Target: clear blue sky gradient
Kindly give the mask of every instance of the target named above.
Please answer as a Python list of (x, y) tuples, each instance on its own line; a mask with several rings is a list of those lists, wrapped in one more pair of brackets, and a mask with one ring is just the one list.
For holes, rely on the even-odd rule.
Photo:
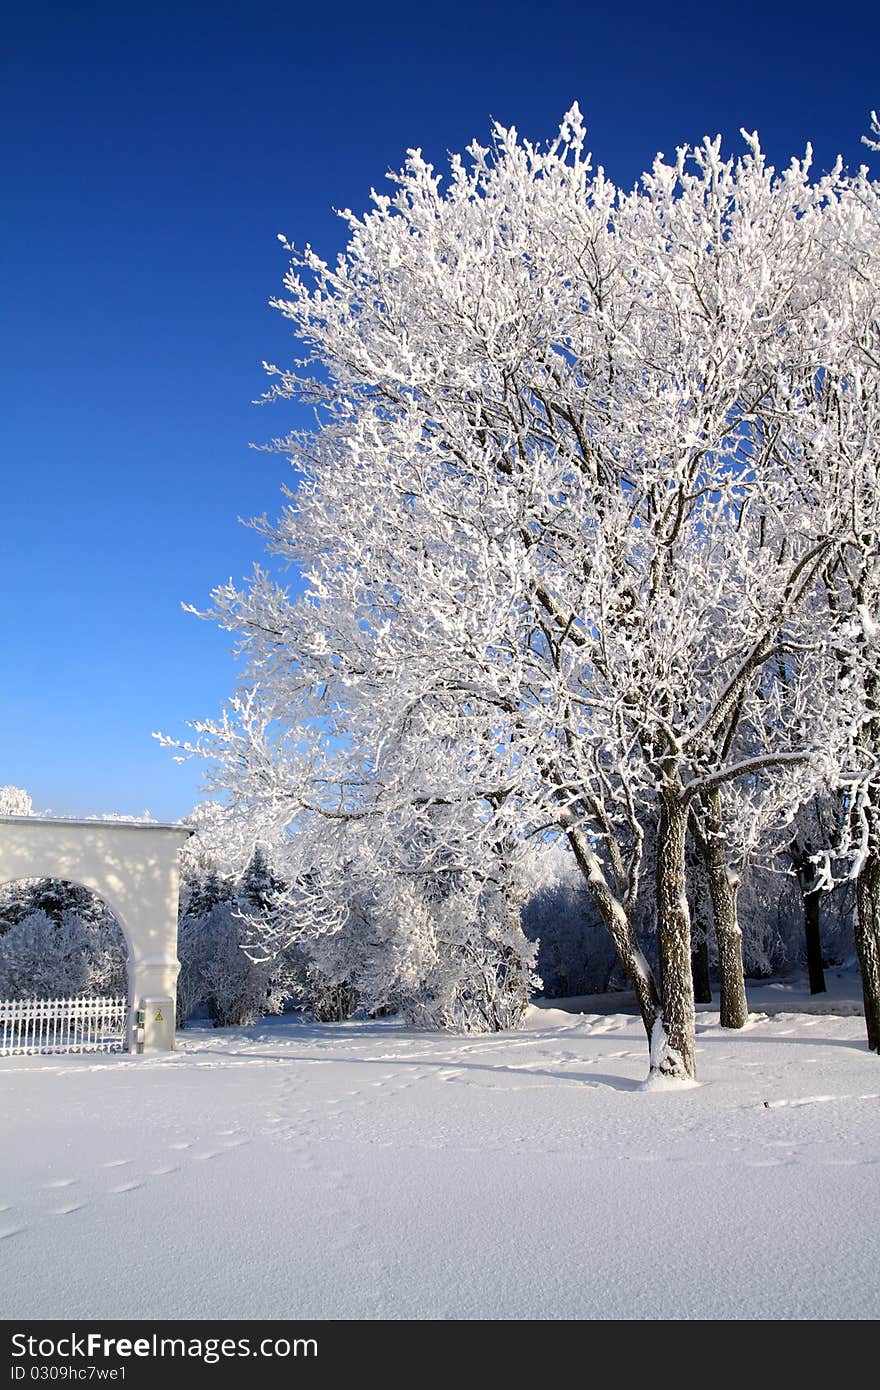
[(740, 125), (758, 129), (773, 159), (783, 163), (810, 139), (822, 168), (839, 152), (854, 166), (869, 157), (859, 142), (871, 107), (880, 105), (878, 7), (779, 2), (739, 5), (451, 3), (436, 5), (159, 4), (6, 4), (2, 46), (4, 317), (2, 344), (0, 619), (5, 656), (0, 715), (0, 782), (27, 786), (38, 805), (67, 815), (148, 809), (161, 819), (183, 815), (198, 798), (199, 767), (179, 767), (150, 737), (154, 728), (182, 735), (186, 720), (216, 713), (235, 682), (226, 636), (180, 611), (181, 600), (205, 605), (213, 584), (245, 575), (261, 556), (260, 539), (236, 520), (278, 508), (289, 465), (247, 445), (287, 431), (294, 415), (249, 404), (264, 388), (260, 360), (292, 357), (290, 330), (268, 306), (287, 265), (277, 232), (333, 255), (343, 242), (333, 207), (365, 208), (370, 188), (415, 145), (439, 162), (500, 119), (539, 139), (550, 136), (575, 97), (585, 113), (595, 156), (620, 183), (631, 184), (656, 153), (719, 131), (736, 144)]

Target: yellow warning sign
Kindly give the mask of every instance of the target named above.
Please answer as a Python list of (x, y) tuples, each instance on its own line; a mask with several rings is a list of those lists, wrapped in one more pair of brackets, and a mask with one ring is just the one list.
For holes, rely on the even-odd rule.
[(160, 1009), (156, 1014), (155, 1021), (158, 1022), (164, 1021), (164, 1017)]

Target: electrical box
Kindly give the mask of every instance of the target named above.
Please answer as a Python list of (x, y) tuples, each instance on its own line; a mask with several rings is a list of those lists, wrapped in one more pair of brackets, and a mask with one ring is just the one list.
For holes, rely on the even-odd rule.
[(168, 997), (144, 998), (142, 1007), (143, 1017), (143, 1040), (141, 1049), (144, 1053), (157, 1051), (174, 1050), (175, 1019), (175, 1010), (173, 998)]

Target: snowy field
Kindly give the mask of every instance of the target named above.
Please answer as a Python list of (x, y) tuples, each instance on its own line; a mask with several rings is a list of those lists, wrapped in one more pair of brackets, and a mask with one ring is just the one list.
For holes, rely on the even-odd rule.
[(698, 1039), (699, 1087), (673, 1092), (645, 1092), (646, 1050), (639, 1020), (596, 1000), (586, 1014), (536, 1007), (522, 1033), (478, 1038), (418, 1034), (392, 1021), (314, 1026), (287, 1017), (246, 1029), (188, 1031), (177, 1053), (163, 1057), (12, 1058), (0, 1062), (5, 1123), (0, 1170), (0, 1316), (7, 1318), (876, 1318), (880, 1313), (880, 1058), (867, 1052), (855, 981), (831, 977), (831, 995), (814, 1001), (782, 985), (750, 991), (753, 1019), (742, 1034), (724, 1033), (711, 1010), (701, 1012)]

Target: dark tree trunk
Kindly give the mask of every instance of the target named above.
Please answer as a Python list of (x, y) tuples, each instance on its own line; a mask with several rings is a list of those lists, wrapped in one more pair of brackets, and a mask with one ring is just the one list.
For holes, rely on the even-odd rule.
[(612, 937), (620, 959), (636, 995), (643, 1023), (650, 1043), (654, 1033), (655, 1024), (660, 1008), (660, 999), (653, 973), (638, 944), (635, 931), (628, 914), (609, 886), (601, 864), (584, 833), (578, 829), (571, 829), (567, 833), (576, 859), (604, 924)]
[(816, 867), (812, 860), (813, 848), (809, 841), (803, 842), (795, 841), (790, 848), (789, 853), (797, 875), (803, 903), (805, 942), (811, 995), (826, 992), (826, 986), (822, 961), (820, 926), (820, 897), (817, 887)]
[(651, 1070), (667, 1076), (692, 1079), (696, 1075), (694, 1041), (695, 1017), (693, 984), (691, 972), (690, 916), (686, 893), (686, 834), (689, 812), (674, 791), (661, 794), (656, 853), (657, 912), (661, 978), (662, 1015), (652, 1039)]
[(738, 920), (737, 899), (738, 885), (730, 876), (724, 864), (709, 876), (713, 907), (713, 915), (719, 958), (720, 1021), (722, 1028), (741, 1029), (749, 1019), (742, 954), (742, 935)]
[(880, 1055), (880, 854), (870, 853), (860, 871), (856, 884), (857, 906), (855, 925), (855, 940), (861, 973), (868, 1047)]
[[(691, 963), (695, 1003), (710, 1004), (712, 1000), (708, 937), (709, 933), (709, 916), (708, 892), (703, 869), (703, 857), (694, 841), (696, 836), (689, 837), (686, 863), (687, 875), (691, 890), (692, 936)], [(689, 823), (693, 828), (694, 822), (692, 818)]]
[(739, 1029), (748, 1021), (748, 1009), (742, 955), (742, 934), (738, 921), (737, 899), (738, 882), (729, 871), (724, 850), (721, 788), (714, 788), (706, 798), (706, 833), (700, 843), (704, 858), (712, 906), (713, 919), (719, 960), (720, 1024), (724, 1028)]
[(708, 942), (704, 930), (695, 942), (691, 954), (691, 965), (695, 1003), (712, 1003)]
[(827, 992), (822, 959), (820, 927), (820, 895), (815, 889), (804, 893), (803, 899), (804, 907), (804, 924), (810, 991), (812, 995)]

